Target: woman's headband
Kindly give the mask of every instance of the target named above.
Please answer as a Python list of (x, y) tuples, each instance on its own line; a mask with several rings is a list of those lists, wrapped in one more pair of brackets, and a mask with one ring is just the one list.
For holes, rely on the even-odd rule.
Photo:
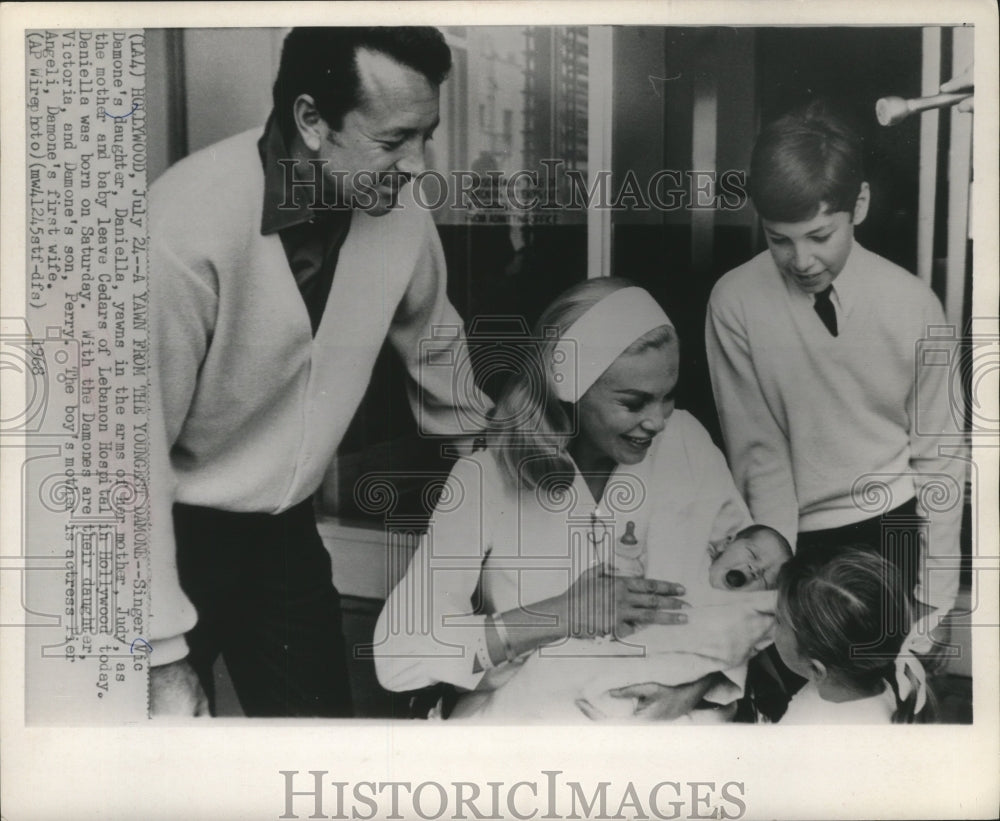
[(664, 325), (673, 328), (673, 324), (659, 305), (647, 291), (638, 287), (628, 287), (616, 291), (599, 301), (574, 322), (561, 337), (555, 347), (551, 363), (555, 392), (559, 399), (566, 402), (577, 402), (623, 352), (635, 341), (650, 331)]

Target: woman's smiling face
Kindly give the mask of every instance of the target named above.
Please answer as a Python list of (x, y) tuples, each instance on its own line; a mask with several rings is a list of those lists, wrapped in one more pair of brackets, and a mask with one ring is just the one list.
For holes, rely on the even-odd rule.
[(573, 449), (578, 464), (583, 458), (589, 468), (600, 462), (612, 461), (618, 464), (632, 465), (640, 463), (645, 457), (655, 436), (661, 432), (674, 409), (675, 391), (679, 374), (679, 349), (676, 341), (662, 346), (647, 348), (638, 353), (622, 354), (587, 391), (578, 403), (579, 435)]

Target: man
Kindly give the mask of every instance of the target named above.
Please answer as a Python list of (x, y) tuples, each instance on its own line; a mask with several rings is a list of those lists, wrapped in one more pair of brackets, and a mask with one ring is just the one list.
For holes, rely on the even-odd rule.
[[(377, 354), (387, 338), (407, 366), (409, 394), (424, 433), (460, 434), (457, 410), (488, 407), (480, 396), (457, 396), (450, 368), (422, 367), (420, 343), (437, 324), (461, 328), (461, 320), (448, 301), (442, 248), (429, 214), (415, 206), (404, 184), (424, 169), (424, 148), (438, 123), (439, 86), (450, 69), (450, 53), (439, 31), (425, 28), (313, 28), (293, 30), (286, 39), (274, 91), (274, 108), (266, 126), (222, 141), (176, 164), (150, 190), (150, 219), (154, 357), (152, 425), (159, 473), (151, 483), (155, 543), (152, 558), (151, 624), (155, 639), (151, 691), (153, 713), (207, 713), (212, 690), (212, 664), (221, 651), (247, 715), (349, 716), (352, 712), (337, 592), (332, 583), (329, 558), (316, 531), (311, 500), (366, 389)], [(456, 364), (466, 355), (464, 336), (455, 337), (451, 353)]]
[[(854, 229), (867, 215), (871, 192), (863, 177), (860, 139), (840, 120), (818, 103), (773, 122), (758, 138), (751, 161), (750, 193), (761, 219), (769, 250), (722, 277), (713, 290), (707, 315), (706, 338), (712, 381), (731, 469), (756, 521), (775, 527), (802, 550), (827, 550), (839, 544), (865, 543), (885, 554), (897, 567), (925, 613), (945, 614), (953, 607), (958, 590), (959, 531), (964, 487), (964, 462), (942, 452), (939, 446), (958, 443), (956, 413), (949, 395), (948, 368), (917, 358), (918, 341), (945, 320), (939, 303), (926, 284), (854, 242)], [(937, 628), (934, 661), (941, 660), (947, 630)]]

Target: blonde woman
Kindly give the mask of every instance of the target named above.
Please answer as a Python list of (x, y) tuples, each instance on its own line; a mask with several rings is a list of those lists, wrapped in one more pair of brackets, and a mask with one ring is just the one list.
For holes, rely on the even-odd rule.
[[(531, 694), (498, 712), (493, 707), (529, 657), (551, 658), (553, 673), (582, 654), (605, 654), (641, 654), (643, 647), (627, 640), (641, 626), (664, 625), (661, 630), (683, 630), (686, 586), (669, 580), (692, 579), (703, 565), (706, 548), (752, 522), (718, 450), (695, 418), (673, 407), (679, 372), (679, 343), (671, 321), (647, 292), (622, 279), (594, 279), (566, 291), (541, 315), (532, 346), (521, 351), (525, 366), (511, 378), (498, 401), (486, 447), (456, 463), (432, 518), (427, 537), (383, 609), (375, 634), (375, 666), (383, 687), (402, 692), (446, 681), (462, 692), (451, 716), (546, 720), (533, 709)], [(700, 706), (728, 704), (740, 696), (746, 668), (740, 667), (674, 687), (647, 680), (612, 692), (638, 720), (681, 717)], [(592, 716), (585, 708), (572, 707), (581, 722)]]

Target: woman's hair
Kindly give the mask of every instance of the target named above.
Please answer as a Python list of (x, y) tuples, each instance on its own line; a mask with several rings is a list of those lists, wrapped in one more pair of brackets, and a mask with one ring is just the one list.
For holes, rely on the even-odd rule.
[(765, 127), (756, 141), (751, 158), (748, 189), (757, 211), (765, 219), (778, 222), (798, 222), (812, 220), (824, 204), (831, 213), (846, 211), (852, 214), (864, 180), (862, 142), (857, 133), (821, 99), (787, 114)]
[[(622, 288), (635, 287), (631, 281), (621, 278), (602, 277), (587, 280), (565, 291), (548, 306), (536, 323), (531, 340), (521, 351), (521, 367), (508, 379), (496, 403), (487, 432), (503, 474), (510, 487), (517, 489), (534, 489), (547, 477), (572, 475), (574, 467), (565, 450), (575, 433), (573, 408), (570, 404), (561, 402), (554, 392), (549, 365), (558, 341), (581, 316), (603, 299)], [(636, 339), (623, 353), (638, 353), (649, 348), (660, 348), (677, 341), (676, 333), (670, 325), (662, 325)]]
[(894, 723), (913, 722), (916, 691), (914, 686), (905, 702), (900, 700), (895, 673), (895, 662), (911, 627), (910, 600), (898, 569), (863, 545), (849, 545), (833, 553), (817, 552), (796, 555), (782, 567), (778, 580), (778, 614), (794, 634), (801, 656), (821, 662), (846, 683), (866, 691), (875, 690), (882, 679), (890, 683), (897, 700), (897, 711), (893, 718)]

